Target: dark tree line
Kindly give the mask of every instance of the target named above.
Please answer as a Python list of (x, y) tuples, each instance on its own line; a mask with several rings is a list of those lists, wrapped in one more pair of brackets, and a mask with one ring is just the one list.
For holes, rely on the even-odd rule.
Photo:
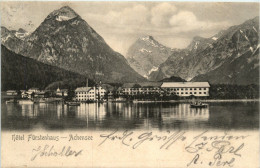
[[(2, 45), (1, 48), (1, 81), (2, 91), (11, 90), (26, 90), (32, 87), (36, 87), (42, 89), (57, 89), (57, 87), (70, 89), (74, 89), (78, 86), (86, 86), (86, 76), (76, 73), (65, 70), (64, 69), (49, 65), (39, 62), (33, 59), (22, 56), (10, 51)], [(94, 83), (91, 79), (88, 84), (93, 85)]]
[(214, 84), (216, 85), (211, 85), (210, 90), (210, 99), (254, 99), (259, 98), (259, 85), (253, 85), (255, 84), (249, 85), (236, 85), (218, 84)]

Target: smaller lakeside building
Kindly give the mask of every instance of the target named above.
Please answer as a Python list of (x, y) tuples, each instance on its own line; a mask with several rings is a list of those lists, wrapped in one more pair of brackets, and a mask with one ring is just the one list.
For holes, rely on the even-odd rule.
[(77, 101), (91, 101), (102, 100), (104, 97), (106, 93), (106, 90), (102, 87), (99, 85), (100, 86), (88, 87), (80, 87), (76, 88), (75, 93), (76, 102)]

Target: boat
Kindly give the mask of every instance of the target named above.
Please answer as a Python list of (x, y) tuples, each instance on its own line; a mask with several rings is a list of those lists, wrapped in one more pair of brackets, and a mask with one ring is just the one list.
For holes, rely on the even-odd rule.
[(133, 102), (134, 103), (138, 103), (139, 101), (134, 99)]
[(80, 104), (80, 102), (67, 102), (65, 103), (69, 106), (79, 106)]
[(190, 104), (190, 107), (193, 108), (206, 108), (207, 106), (207, 104), (204, 104), (200, 102), (194, 102)]
[(46, 99), (45, 98), (41, 98), (39, 101), (39, 103), (46, 103)]
[(19, 104), (29, 104), (27, 105), (31, 104), (34, 104), (35, 102), (31, 100), (19, 100)]
[(127, 102), (127, 99), (125, 98), (124, 98), (121, 97), (117, 98), (111, 101), (114, 102), (118, 103), (123, 102)]

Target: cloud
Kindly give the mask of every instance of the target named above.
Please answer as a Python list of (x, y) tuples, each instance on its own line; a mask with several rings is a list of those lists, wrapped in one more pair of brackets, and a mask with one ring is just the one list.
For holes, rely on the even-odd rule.
[(126, 8), (121, 11), (111, 11), (106, 14), (105, 18), (105, 22), (108, 24), (123, 25), (127, 26), (128, 25), (140, 25), (146, 23), (149, 13), (148, 9), (145, 6), (141, 5), (136, 5), (130, 8)]
[(181, 32), (185, 32), (203, 30), (207, 30), (209, 31), (214, 29), (218, 29), (222, 27), (225, 27), (230, 24), (229, 23), (224, 21), (222, 22), (218, 22), (202, 21), (198, 20), (194, 13), (189, 11), (180, 11), (175, 15), (171, 16), (170, 20), (169, 18), (169, 23), (172, 27), (173, 32), (174, 31)]
[(119, 34), (149, 34), (153, 35), (160, 34), (160, 32), (171, 34), (184, 33), (189, 34), (189, 32), (193, 32), (198, 31), (198, 36), (201, 31), (210, 31), (218, 29), (222, 29), (228, 25), (230, 25), (226, 22), (222, 22), (204, 21), (198, 19), (196, 15), (192, 12), (188, 10), (183, 10), (178, 8), (171, 3), (166, 2), (162, 3), (159, 3), (153, 6), (149, 7), (142, 4), (136, 4), (132, 6), (116, 10), (111, 10), (105, 13), (87, 13), (85, 19), (94, 25), (101, 28), (105, 26), (111, 32)]
[(175, 13), (176, 13), (177, 9), (174, 5), (167, 3), (161, 3), (151, 9), (151, 23), (156, 26), (158, 27), (162, 27), (169, 26), (169, 22), (168, 21), (169, 17)]

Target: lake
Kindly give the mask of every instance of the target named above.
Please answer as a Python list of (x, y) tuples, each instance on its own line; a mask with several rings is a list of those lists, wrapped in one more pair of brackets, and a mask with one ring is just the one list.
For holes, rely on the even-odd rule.
[(7, 104), (2, 102), (1, 111), (2, 109), (1, 120), (3, 130), (35, 130), (39, 129), (50, 130), (66, 130), (71, 129), (84, 130), (88, 129), (93, 130), (120, 129), (155, 129), (160, 130), (175, 129), (194, 130), (205, 129), (228, 130), (250, 130), (259, 128), (259, 102), (228, 102), (224, 103), (210, 102), (207, 108), (190, 108), (189, 103), (165, 103), (167, 102), (159, 103), (83, 103), (78, 106), (68, 106), (61, 103), (24, 105), (16, 104)]

